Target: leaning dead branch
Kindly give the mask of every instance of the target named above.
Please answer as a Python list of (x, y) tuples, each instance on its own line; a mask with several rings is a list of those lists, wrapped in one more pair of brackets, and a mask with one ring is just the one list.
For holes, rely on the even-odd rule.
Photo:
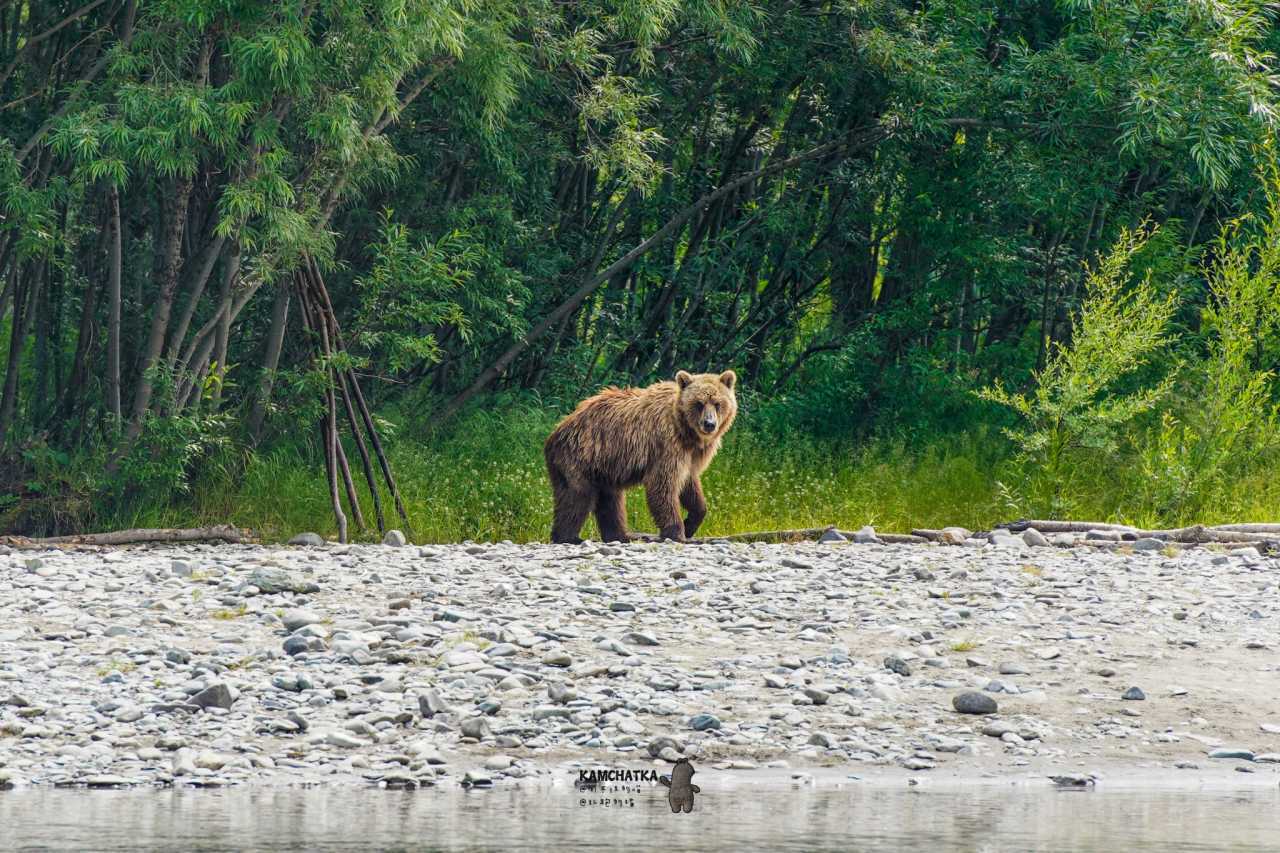
[[(350, 466), (339, 431), (339, 410), (343, 413), (358, 454), (366, 483), (373, 501), (379, 533), (385, 532), (386, 524), (369, 450), (373, 450), (386, 486), (408, 535), (412, 538), (412, 531), (402, 499), (376, 427), (353, 367), (339, 356), (345, 354), (346, 348), (336, 314), (319, 268), (312, 258), (306, 256), (294, 279), (294, 286), (300, 305), (303, 324), (313, 348), (313, 360), (326, 376), (324, 395), (325, 412), (319, 425), (324, 446), (329, 497), (338, 529), (339, 542), (347, 542), (347, 521), (339, 490), (339, 480), (358, 529), (365, 532), (365, 524)], [(367, 444), (361, 427), (368, 437)]]

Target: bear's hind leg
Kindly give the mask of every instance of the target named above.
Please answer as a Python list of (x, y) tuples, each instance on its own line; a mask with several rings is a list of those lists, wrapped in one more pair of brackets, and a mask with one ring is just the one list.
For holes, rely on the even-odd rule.
[(621, 490), (601, 489), (596, 496), (595, 515), (602, 542), (629, 542), (626, 526), (625, 493)]
[(595, 494), (593, 490), (575, 489), (567, 484), (553, 487), (554, 513), (551, 540), (553, 544), (579, 544), (582, 540), (579, 535), (583, 526), (595, 503)]

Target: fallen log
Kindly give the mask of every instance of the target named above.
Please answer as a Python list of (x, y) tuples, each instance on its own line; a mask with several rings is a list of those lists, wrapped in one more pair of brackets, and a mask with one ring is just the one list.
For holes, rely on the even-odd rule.
[[(925, 544), (932, 540), (919, 535), (914, 532), (911, 534), (877, 533), (876, 536), (883, 542), (889, 544)], [(852, 539), (852, 534), (847, 532), (841, 531), (842, 535)]]
[[(789, 543), (816, 540), (826, 532), (835, 530), (834, 524), (829, 526), (797, 529), (749, 532), (713, 537), (707, 537), (691, 540), (703, 544), (716, 541), (743, 542), (778, 543)], [(852, 534), (842, 534), (848, 537)]]
[(1083, 533), (1093, 530), (1111, 531), (1124, 533), (1138, 531), (1132, 526), (1101, 522), (1082, 521), (1030, 520), (1024, 519), (999, 525), (996, 527), (1007, 529), (1011, 532), (1020, 533), (1032, 527), (1042, 533)]
[(1214, 525), (1210, 529), (1217, 531), (1223, 531), (1244, 533), (1275, 534), (1280, 535), (1280, 524), (1274, 523), (1245, 523), (1239, 524)]
[(19, 537), (2, 537), (6, 544), (19, 546), (76, 545), (87, 545), (104, 546), (129, 544), (216, 541), (238, 544), (253, 541), (252, 532), (229, 525), (216, 525), (202, 528), (145, 528), (96, 533), (37, 538)]
[(1225, 543), (1248, 543), (1273, 541), (1277, 538), (1275, 534), (1255, 533), (1236, 531), (1226, 531), (1199, 525), (1162, 530), (1133, 530), (1137, 538), (1149, 537), (1163, 540), (1190, 543), (1206, 543), (1210, 542)]

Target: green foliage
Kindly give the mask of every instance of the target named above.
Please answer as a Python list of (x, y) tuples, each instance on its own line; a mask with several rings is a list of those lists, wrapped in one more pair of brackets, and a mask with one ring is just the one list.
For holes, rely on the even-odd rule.
[(1259, 228), (1244, 220), (1226, 224), (1213, 247), (1216, 259), (1207, 271), (1209, 302), (1200, 314), (1205, 338), (1205, 354), (1187, 371), (1185, 404), (1164, 413), (1159, 428), (1144, 440), (1141, 459), (1155, 513), (1193, 517), (1213, 503), (1232, 502), (1233, 483), (1249, 472), (1264, 467), (1280, 445), (1274, 372), (1266, 367), (1276, 349), (1276, 335), (1280, 325), (1280, 183), (1273, 178), (1268, 185), (1269, 212)]
[(1148, 243), (1149, 230), (1124, 231), (1114, 248), (1088, 274), (1084, 301), (1074, 323), (1071, 344), (1054, 349), (1045, 368), (1035, 375), (1035, 389), (1029, 394), (1008, 391), (999, 385), (981, 390), (980, 397), (1014, 410), (1024, 426), (1005, 430), (1018, 448), (1021, 460), (1035, 469), (1028, 496), (1032, 509), (1056, 515), (1073, 511), (1063, 502), (1072, 485), (1074, 455), (1088, 453), (1114, 458), (1126, 429), (1136, 417), (1151, 411), (1171, 388), (1171, 377), (1130, 390), (1121, 384), (1147, 365), (1168, 342), (1168, 328), (1175, 306), (1173, 294), (1161, 297), (1149, 277), (1130, 283), (1129, 269), (1134, 256)]
[[(162, 0), (140, 3), (15, 0), (0, 15), (0, 524), (49, 532), (144, 518), (228, 517), (242, 511), (267, 531), (320, 526), (329, 511), (315, 435), (331, 367), (354, 367), (414, 506), (435, 538), (541, 535), (549, 503), (536, 450), (554, 415), (605, 383), (645, 384), (683, 369), (739, 371), (742, 428), (707, 479), (723, 496), (713, 529), (872, 521), (894, 527), (1040, 511), (1165, 521), (1274, 509), (1263, 474), (1276, 463), (1276, 199), (1258, 184), (1278, 120), (1273, 9), (1263, 0), (1073, 0), (1034, 4), (870, 0), (805, 9), (773, 0), (621, 0), (604, 4), (513, 0), (326, 0), (322, 3)], [(321, 360), (300, 324), (301, 299), (275, 299), (315, 260), (349, 351)], [(434, 418), (477, 381), (486, 386), (455, 428)], [(625, 257), (630, 259), (589, 293), (578, 290)]]
[(150, 495), (182, 495), (190, 492), (194, 473), (199, 463), (232, 449), (230, 433), (231, 418), (227, 413), (203, 414), (197, 412), (148, 419), (145, 428), (146, 440), (136, 445), (131, 453), (123, 458), (118, 475), (102, 483), (103, 488), (113, 491), (116, 500), (124, 501), (139, 493)]
[(440, 353), (434, 330), (448, 328), (457, 332), (464, 341), (470, 337), (470, 326), (461, 306), (454, 300), (455, 292), (471, 283), (482, 249), (461, 232), (452, 231), (434, 242), (423, 240), (411, 246), (408, 230), (404, 225), (392, 222), (390, 210), (383, 212), (381, 239), (372, 249), (373, 265), (368, 275), (356, 281), (362, 300), (354, 323), (360, 331), (361, 343), (382, 358), (391, 370), (399, 372), (416, 363), (439, 361)]
[[(836, 524), (844, 530), (871, 524), (881, 531), (909, 532), (913, 528), (960, 524), (978, 531), (1019, 516), (1025, 506), (1009, 506), (998, 482), (1023, 467), (1015, 449), (996, 434), (979, 428), (962, 435), (924, 440), (876, 439), (856, 445), (794, 436), (785, 444), (757, 431), (749, 419), (736, 424), (703, 481), (711, 508), (700, 536)], [(392, 444), (390, 454), (418, 542), (499, 541), (546, 541), (550, 523), (551, 499), (540, 447), (555, 422), (544, 403), (508, 401), (462, 417), (453, 429), (428, 441), (406, 435)], [(314, 486), (323, 473), (314, 452), (301, 444), (254, 455), (238, 476), (227, 469), (204, 478), (182, 499), (138, 502), (100, 522), (106, 527), (185, 526), (227, 522), (257, 530), (268, 539), (281, 540), (307, 529), (334, 536), (334, 522), (325, 491)], [(1075, 480), (1070, 503), (1082, 516), (1137, 524), (1220, 523), (1280, 518), (1280, 488), (1269, 464), (1243, 472), (1234, 483), (1232, 503), (1205, 506), (1199, 516), (1156, 515), (1144, 506), (1146, 480), (1136, 466), (1099, 468)], [(636, 531), (655, 531), (640, 488), (628, 495), (629, 526)], [(356, 532), (352, 537), (377, 542), (377, 531)], [(593, 521), (588, 521), (582, 536), (597, 536)], [(365, 508), (371, 506), (367, 492), (359, 484)]]

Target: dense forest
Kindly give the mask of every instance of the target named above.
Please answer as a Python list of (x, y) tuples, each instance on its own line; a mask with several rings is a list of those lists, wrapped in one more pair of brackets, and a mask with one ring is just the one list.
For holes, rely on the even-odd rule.
[(52, 533), (132, 524), (230, 520), (278, 536), (310, 528), (332, 535), (336, 498), (358, 539), (406, 522), (416, 539), (546, 538), (550, 505), (540, 441), (577, 399), (607, 384), (646, 384), (681, 370), (737, 370), (742, 412), (708, 478), (711, 533), (757, 525), (985, 523), (1034, 514), (1151, 522), (1278, 520), (1275, 364), (1280, 357), (1280, 187), (1275, 168), (1277, 22), (1273, 6), (1259, 0), (432, 0), (0, 0), (0, 532)]

